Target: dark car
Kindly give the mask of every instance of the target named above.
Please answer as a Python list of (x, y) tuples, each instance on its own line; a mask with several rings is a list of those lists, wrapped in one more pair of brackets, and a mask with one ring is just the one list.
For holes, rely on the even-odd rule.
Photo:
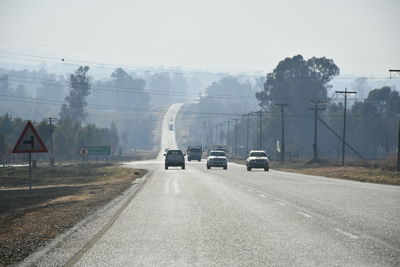
[(166, 154), (164, 154), (165, 158), (165, 169), (168, 169), (169, 166), (179, 166), (183, 169), (185, 169), (185, 157), (184, 159), (185, 154), (180, 150), (168, 150)]

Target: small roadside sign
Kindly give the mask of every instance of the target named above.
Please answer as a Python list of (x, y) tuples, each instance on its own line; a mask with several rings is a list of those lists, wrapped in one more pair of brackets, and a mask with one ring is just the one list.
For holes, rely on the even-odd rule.
[(88, 148), (84, 146), (80, 148), (79, 153), (81, 157), (85, 157), (88, 156), (89, 152)]
[(32, 160), (31, 153), (44, 153), (48, 152), (47, 148), (32, 124), (31, 121), (28, 121), (12, 151), (12, 153), (29, 153), (29, 189), (32, 190)]
[(111, 147), (107, 146), (91, 146), (93, 147), (88, 147), (88, 155), (110, 155), (111, 153)]
[(12, 151), (12, 153), (44, 153), (48, 152), (48, 151), (45, 145), (41, 139), (39, 135), (32, 124), (31, 121), (28, 121), (17, 142)]

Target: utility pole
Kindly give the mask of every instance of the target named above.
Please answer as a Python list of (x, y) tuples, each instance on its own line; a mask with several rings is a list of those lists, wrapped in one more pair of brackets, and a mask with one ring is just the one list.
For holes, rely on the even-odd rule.
[(218, 141), (218, 124), (216, 124), (215, 127), (215, 143), (219, 142)]
[(48, 118), (49, 122), (50, 140), (50, 158), (49, 160), (50, 166), (54, 166), (55, 164), (54, 156), (53, 151), (53, 133), (55, 129), (55, 125), (54, 127), (53, 122), (57, 120), (59, 118), (52, 117), (50, 117)]
[(250, 113), (248, 113), (246, 114), (247, 118), (247, 126), (246, 141), (246, 154), (250, 153), (249, 152), (249, 121)]
[(213, 125), (212, 127), (211, 123), (209, 123), (210, 125), (209, 124), (210, 134), (210, 144), (211, 146), (214, 142), (214, 136)]
[(227, 123), (227, 143), (228, 152), (229, 154), (229, 149), (230, 141), (229, 143), (230, 139), (230, 132), (229, 134), (230, 128), (230, 120), (226, 121)]
[[(400, 172), (400, 115), (399, 117), (399, 123), (398, 136), (398, 140), (397, 157), (397, 171)], [(393, 72), (399, 74), (400, 74), (400, 69), (389, 69), (389, 73), (391, 74)]]
[(220, 143), (222, 146), (223, 140), (223, 122), (220, 122)]
[(263, 113), (262, 110), (254, 112), (255, 113), (259, 113), (259, 150), (262, 150), (262, 113)]
[(315, 162), (318, 161), (318, 155), (317, 136), (317, 121), (318, 113), (317, 115), (318, 110), (325, 110), (325, 108), (318, 108), (318, 105), (326, 103), (326, 102), (321, 100), (315, 99), (317, 100), (311, 100), (310, 102), (314, 104), (314, 109), (313, 107), (314, 113), (314, 117), (315, 115), (314, 122), (314, 143), (313, 145), (314, 159), (313, 159)]
[(231, 120), (235, 121), (235, 154), (237, 157), (238, 153), (238, 134), (237, 123), (239, 119), (236, 118)]
[(344, 94), (345, 99), (344, 100), (344, 120), (343, 129), (342, 146), (342, 160), (341, 165), (344, 166), (345, 154), (345, 146), (346, 128), (346, 120), (347, 102), (347, 95), (350, 94), (356, 94), (356, 92), (354, 91), (347, 91), (347, 88), (345, 88), (345, 91), (335, 91), (335, 93), (340, 93)]
[(398, 137), (398, 142), (397, 157), (397, 171), (400, 172), (400, 115), (399, 117), (399, 122)]
[(284, 122), (284, 108), (289, 106), (291, 105), (285, 104), (275, 104), (275, 106), (279, 106), (281, 109), (281, 162), (284, 162), (285, 152), (285, 139)]

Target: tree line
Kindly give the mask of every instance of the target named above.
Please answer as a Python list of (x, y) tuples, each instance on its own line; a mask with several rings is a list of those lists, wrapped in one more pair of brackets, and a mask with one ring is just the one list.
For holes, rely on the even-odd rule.
[[(282, 109), (283, 107), (286, 152), (305, 158), (313, 157), (314, 131), (314, 106), (312, 102), (316, 100), (320, 102), (318, 116), (325, 124), (318, 119), (318, 154), (324, 158), (339, 158), (341, 151), (341, 140), (330, 131), (332, 130), (341, 137), (343, 126), (344, 101), (343, 95), (334, 93), (334, 89), (341, 90), (345, 88), (333, 88), (330, 82), (334, 77), (339, 75), (340, 70), (333, 60), (324, 57), (318, 58), (314, 57), (306, 60), (300, 55), (282, 60), (271, 73), (256, 80), (263, 86), (254, 86), (259, 90), (255, 94), (256, 102), (247, 102), (250, 91), (246, 81), (240, 82), (239, 93), (233, 85), (225, 86), (226, 77), (208, 88), (198, 103), (186, 109), (197, 113), (195, 123), (191, 123), (190, 128), (191, 138), (186, 142), (207, 145), (219, 143), (228, 144), (233, 148), (236, 144), (236, 123), (233, 119), (237, 119), (237, 128), (239, 152), (244, 155), (247, 151), (247, 141), (250, 149), (261, 149), (266, 150), (271, 154), (279, 155), (279, 151), (282, 147)], [(388, 85), (371, 90), (365, 98), (357, 99), (347, 106), (347, 142), (358, 152), (366, 158), (379, 158), (388, 156), (396, 151), (397, 145), (397, 133), (400, 110), (400, 97), (398, 91)], [(222, 93), (226, 95), (237, 95), (239, 99), (228, 98), (216, 100), (209, 95)], [(356, 156), (350, 150), (347, 155)], [(249, 128), (249, 135), (247, 138), (247, 128)], [(236, 80), (232, 76), (229, 80)], [(329, 126), (330, 130), (325, 125)]]
[[(50, 147), (51, 135), (53, 132), (53, 141), (54, 152), (58, 160), (69, 160), (78, 158), (78, 149), (82, 146), (110, 146), (114, 148), (118, 148), (119, 136), (115, 124), (111, 123), (110, 128), (101, 128), (92, 123), (83, 124), (87, 115), (84, 108), (88, 105), (86, 100), (90, 92), (91, 88), (88, 73), (89, 67), (80, 66), (74, 73), (70, 75), (69, 80), (70, 89), (69, 93), (65, 98), (65, 104), (62, 105), (59, 114), (60, 118), (56, 127), (48, 121), (33, 122), (39, 134), (47, 146)], [(23, 155), (11, 155), (11, 151), (23, 129), (28, 121), (18, 117), (14, 118), (8, 114), (0, 116), (0, 161), (9, 161), (13, 158), (23, 158)], [(38, 156), (39, 158), (45, 156)]]

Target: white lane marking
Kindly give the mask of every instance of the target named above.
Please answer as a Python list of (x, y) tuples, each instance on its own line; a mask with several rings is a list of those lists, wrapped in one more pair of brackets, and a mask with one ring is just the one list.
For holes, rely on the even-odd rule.
[(170, 178), (169, 177), (165, 184), (165, 192), (164, 190), (165, 194), (168, 194), (169, 193), (169, 189), (170, 185), (169, 187), (170, 182)]
[(262, 194), (258, 194), (260, 197), (265, 198), (266, 198), (266, 196)]
[(285, 206), (285, 204), (279, 201), (276, 202), (276, 203), (281, 206)]
[(348, 232), (342, 230), (338, 228), (335, 228), (336, 231), (350, 238), (351, 239), (358, 239), (359, 237)]
[(179, 188), (178, 184), (176, 180), (173, 181), (174, 192), (175, 194), (179, 194), (180, 191)]
[(298, 211), (300, 212), (296, 212), (299, 214), (305, 216), (303, 217), (311, 218), (312, 216), (304, 212)]
[(247, 189), (248, 192), (253, 193), (255, 192), (251, 189)]

